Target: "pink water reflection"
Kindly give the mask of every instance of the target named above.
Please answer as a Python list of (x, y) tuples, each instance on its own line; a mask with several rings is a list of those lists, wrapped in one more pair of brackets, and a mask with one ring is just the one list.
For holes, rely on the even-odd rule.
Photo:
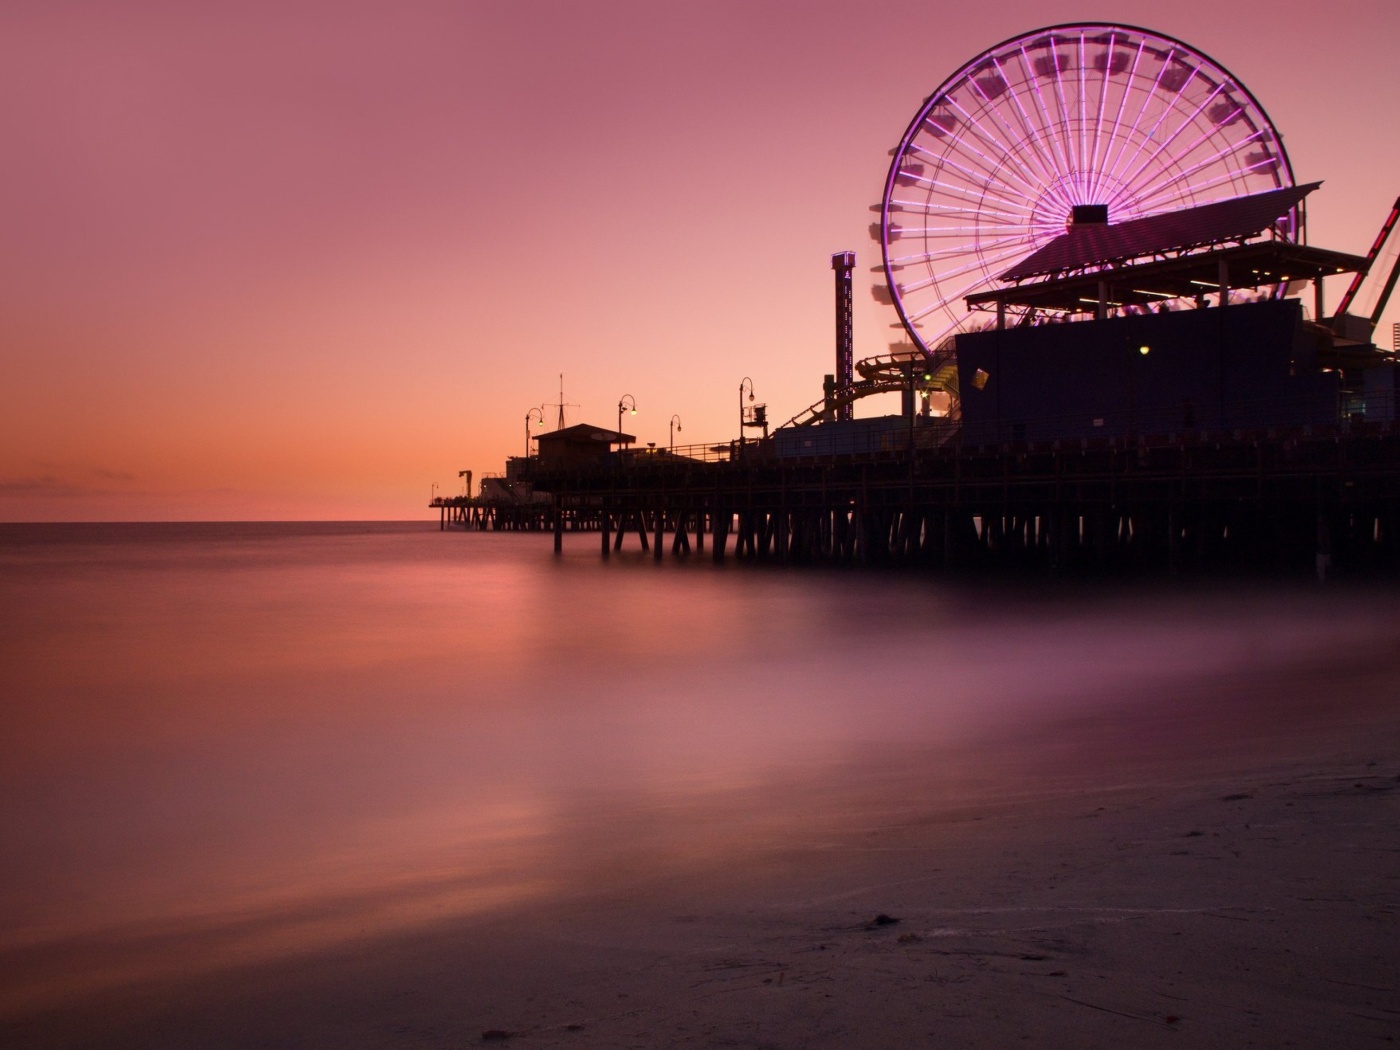
[(1251, 594), (1019, 597), (883, 576), (760, 572), (625, 559), (600, 564), (590, 544), (555, 562), (537, 537), (444, 535), (423, 530), (174, 537), (131, 530), (4, 547), (5, 592), (0, 830), (12, 848), (0, 892), (9, 1011), (86, 987), (301, 950), (568, 892), (622, 864), (632, 870), (719, 861), (784, 835), (819, 834), (824, 822), (860, 818), (855, 798), (894, 756), (939, 756), (929, 792), (954, 790), (954, 770), (1016, 792), (1015, 765), (997, 765), (998, 741), (1024, 741), (1040, 720), (1133, 705), (1302, 660), (1391, 643), (1396, 619), (1381, 598)]

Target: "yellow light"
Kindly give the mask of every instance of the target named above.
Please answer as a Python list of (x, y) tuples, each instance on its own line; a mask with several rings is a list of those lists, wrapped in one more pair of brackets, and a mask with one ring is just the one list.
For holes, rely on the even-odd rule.
[(1146, 345), (1141, 345), (1138, 349), (1139, 353), (1144, 356), (1150, 353), (1150, 346)]

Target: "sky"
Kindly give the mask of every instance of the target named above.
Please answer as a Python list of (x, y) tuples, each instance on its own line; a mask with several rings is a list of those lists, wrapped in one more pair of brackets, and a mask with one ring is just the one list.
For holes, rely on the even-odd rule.
[[(1059, 21), (1117, 21), (1175, 36), (1210, 56), (1249, 87), (1283, 135), (1298, 182), (1326, 180), (1309, 201), (1309, 242), (1358, 254), (1366, 251), (1400, 190), (1400, 75), (1393, 60), (1394, 7), (1382, 0), (1337, 0), (1322, 7), (1275, 1), (949, 4), (895, 0), (843, 3), (473, 0), (204, 2), (10, 0), (0, 8), (0, 126), (7, 148), (0, 189), (0, 521), (427, 518), (430, 495), (462, 491), (458, 471), (493, 472), (524, 451), (526, 413), (543, 404), (552, 428), (562, 373), (568, 421), (614, 426), (624, 393), (638, 404), (623, 429), (664, 446), (678, 417), (677, 443), (726, 441), (737, 434), (738, 384), (746, 376), (776, 422), (816, 401), (834, 358), (831, 253), (856, 250), (856, 357), (881, 353), (898, 334), (895, 313), (869, 293), (880, 251), (868, 233), (892, 148), (926, 96), (968, 59), (1008, 37)], [(1392, 306), (1377, 337), (1388, 346)]]

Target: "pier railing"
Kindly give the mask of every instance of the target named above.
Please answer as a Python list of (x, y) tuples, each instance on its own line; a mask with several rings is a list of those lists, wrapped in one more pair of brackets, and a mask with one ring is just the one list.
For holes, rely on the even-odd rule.
[(1232, 400), (1222, 406), (1187, 402), (1171, 406), (1136, 407), (1130, 404), (1110, 411), (1049, 412), (1019, 419), (951, 421), (940, 417), (893, 420), (886, 426), (797, 427), (780, 429), (767, 438), (680, 445), (669, 448), (624, 448), (612, 454), (604, 469), (681, 467), (696, 463), (734, 463), (881, 455), (937, 450), (955, 454), (969, 448), (1022, 445), (1066, 447), (1105, 444), (1185, 444), (1229, 440), (1358, 433), (1396, 428), (1400, 405), (1394, 392), (1366, 394)]

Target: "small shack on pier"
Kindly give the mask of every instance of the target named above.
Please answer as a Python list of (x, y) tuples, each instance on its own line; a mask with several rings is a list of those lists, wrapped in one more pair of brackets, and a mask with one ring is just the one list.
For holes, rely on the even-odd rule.
[(538, 460), (539, 466), (553, 468), (598, 465), (606, 460), (614, 445), (634, 443), (635, 436), (588, 424), (577, 424), (537, 436)]

